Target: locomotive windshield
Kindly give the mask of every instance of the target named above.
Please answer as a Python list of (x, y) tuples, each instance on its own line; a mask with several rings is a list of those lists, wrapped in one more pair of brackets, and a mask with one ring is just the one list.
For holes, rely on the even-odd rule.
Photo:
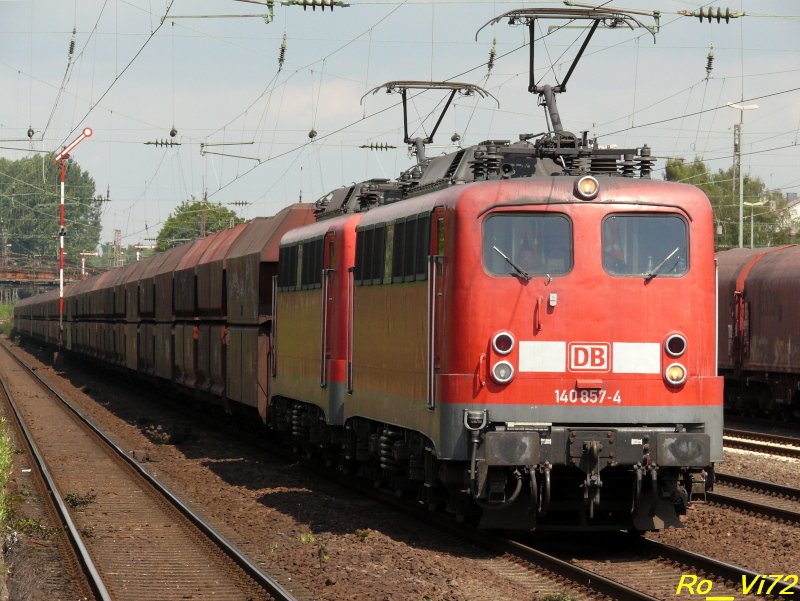
[(572, 269), (572, 230), (570, 221), (563, 215), (526, 213), (522, 214), (504, 213), (489, 216), (484, 222), (483, 231), (483, 264), (488, 273), (499, 276), (509, 276), (518, 275), (517, 267), (527, 275), (564, 275)]
[(637, 215), (611, 215), (604, 220), (602, 228), (603, 266), (608, 273), (615, 276), (639, 276), (649, 280), (657, 276), (681, 276), (688, 271), (688, 251), (687, 228), (685, 221), (681, 217), (670, 215)]

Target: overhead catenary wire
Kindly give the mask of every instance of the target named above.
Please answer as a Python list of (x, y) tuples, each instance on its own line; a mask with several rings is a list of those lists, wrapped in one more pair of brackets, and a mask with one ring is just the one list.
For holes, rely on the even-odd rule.
[(114, 78), (97, 100), (89, 108), (86, 112), (72, 127), (67, 134), (57, 146), (62, 146), (82, 124), (86, 119), (94, 110), (102, 99), (106, 96), (120, 79), (127, 71), (140, 55), (163, 25), (175, 0), (169, 0), (164, 14), (158, 26), (154, 29), (134, 55), (125, 65), (121, 71), (118, 71)]
[[(257, 154), (261, 158), (253, 160), (255, 161), (264, 159), (264, 157), (271, 158), (273, 154), (280, 152), (287, 148), (283, 144), (288, 144), (287, 137), (281, 135), (279, 132), (276, 139), (273, 134), (273, 145), (271, 148), (269, 153), (261, 152), (260, 150)], [(267, 142), (272, 132), (266, 131), (267, 132), (261, 131), (261, 132), (253, 134), (255, 140), (257, 140), (261, 137), (265, 138)], [(270, 109), (265, 108), (264, 115), (265, 115), (265, 119), (269, 119), (271, 126), (272, 124), (273, 115), (271, 111), (272, 106)], [(245, 118), (249, 121), (252, 121), (254, 116), (261, 112), (260, 110), (257, 112), (251, 110), (251, 114), (245, 114)], [(473, 108), (473, 115), (476, 109), (481, 112), (477, 113), (480, 114), (484, 109), (476, 104)], [(632, 123), (639, 120), (638, 114), (639, 115), (643, 113), (634, 110), (632, 114), (636, 115), (635, 119)], [(232, 134), (235, 132), (235, 128), (233, 131), (226, 132), (226, 136), (228, 139), (232, 138)], [(229, 177), (235, 173), (228, 170), (226, 177), (230, 178)], [(363, 112), (362, 117), (366, 117), (367, 113), (366, 106)], [(274, 103), (275, 98), (281, 95), (279, 93), (272, 98)], [(277, 91), (274, 86), (270, 91), (270, 95), (273, 91)], [(242, 124), (241, 127), (243, 132), (246, 125)], [(357, 128), (362, 130), (367, 128), (360, 127), (356, 126)], [(420, 108), (424, 106), (423, 103), (419, 103)], [(241, 175), (237, 169), (236, 176)], [(274, 62), (270, 62), (270, 66), (274, 66)], [(188, 165), (185, 161), (186, 157), (184, 157), (184, 164)], [(222, 180), (223, 185), (227, 180)], [(288, 71), (289, 64), (285, 70)], [(342, 138), (346, 138), (346, 136), (339, 136)], [(188, 171), (187, 173), (183, 174), (184, 176), (188, 175)], [(272, 60), (274, 60), (274, 54), (272, 56)], [(426, 111), (422, 110), (423, 115)], [(460, 116), (465, 113), (460, 113), (459, 117)], [(274, 45), (272, 46), (273, 50), (274, 53)], [(319, 143), (318, 147), (323, 144)], [(607, 127), (604, 129), (612, 129)], [(687, 129), (688, 129), (692, 126), (688, 126)], [(462, 105), (468, 103), (462, 103), (461, 107)], [(369, 36), (372, 36), (371, 32)], [(707, 143), (708, 138), (705, 142)], [(119, 47), (122, 49), (122, 46)], [(255, 129), (258, 131), (258, 128)], [(633, 120), (633, 116), (631, 119)], [(480, 126), (483, 127), (483, 125)], [(250, 167), (250, 165), (247, 166)], [(163, 174), (163, 168), (162, 171)]]

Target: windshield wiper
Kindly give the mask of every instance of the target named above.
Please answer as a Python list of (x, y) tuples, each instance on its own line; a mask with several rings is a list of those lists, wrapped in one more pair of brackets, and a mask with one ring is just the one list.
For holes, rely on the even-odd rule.
[(527, 281), (531, 279), (531, 275), (529, 274), (518, 265), (514, 261), (495, 246), (493, 246), (493, 250), (495, 250), (500, 256), (504, 258), (507, 263), (516, 271), (519, 276), (523, 278)]
[(647, 282), (654, 278), (660, 271), (665, 264), (679, 251), (679, 247), (676, 247), (672, 252), (659, 263), (656, 267), (651, 269), (645, 273), (644, 281)]

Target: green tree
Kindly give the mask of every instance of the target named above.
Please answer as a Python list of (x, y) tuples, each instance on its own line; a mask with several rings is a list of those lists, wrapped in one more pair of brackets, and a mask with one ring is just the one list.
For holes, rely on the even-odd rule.
[[(709, 198), (714, 209), (715, 229), (715, 249), (722, 250), (738, 246), (739, 230), (739, 180), (732, 167), (712, 173), (700, 158), (696, 158), (691, 163), (678, 159), (671, 159), (667, 162), (665, 179), (694, 185), (701, 189)], [(754, 246), (773, 246), (792, 242), (792, 230), (797, 228), (799, 224), (793, 224), (786, 209), (786, 199), (781, 193), (769, 190), (760, 178), (744, 174), (744, 203), (764, 203), (759, 206), (744, 206), (743, 241), (745, 246), (750, 246), (751, 226), (750, 214), (752, 210), (753, 220), (752, 234)]]
[(206, 200), (199, 201), (193, 198), (191, 202), (185, 200), (166, 220), (156, 239), (156, 250), (161, 251), (166, 250), (187, 241), (196, 239), (232, 226), (245, 221), (237, 216), (235, 212), (219, 205), (211, 203)]
[[(51, 154), (12, 160), (0, 158), (0, 241), (11, 246), (6, 247), (8, 259), (18, 266), (24, 268), (38, 264), (42, 267), (50, 265), (57, 268), (59, 243), (60, 185), (60, 171)], [(80, 252), (94, 250), (99, 243), (101, 205), (95, 198), (95, 182), (76, 162), (68, 166), (65, 187), (65, 262), (71, 267), (80, 266)]]

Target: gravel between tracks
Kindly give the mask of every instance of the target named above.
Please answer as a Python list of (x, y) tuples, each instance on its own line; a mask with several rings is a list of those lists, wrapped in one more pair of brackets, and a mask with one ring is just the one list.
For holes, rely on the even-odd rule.
[[(672, 545), (678, 546), (747, 568), (764, 573), (800, 574), (800, 527), (755, 516), (747, 516), (733, 509), (695, 503), (683, 520), (685, 527), (679, 530), (668, 530), (646, 536)], [(721, 472), (797, 487), (800, 480), (800, 460), (735, 449), (725, 449), (725, 462), (717, 466)]]
[(725, 449), (725, 461), (718, 466), (719, 471), (735, 475), (767, 481), (788, 486), (796, 487), (800, 486), (800, 459), (777, 456), (737, 449)]

